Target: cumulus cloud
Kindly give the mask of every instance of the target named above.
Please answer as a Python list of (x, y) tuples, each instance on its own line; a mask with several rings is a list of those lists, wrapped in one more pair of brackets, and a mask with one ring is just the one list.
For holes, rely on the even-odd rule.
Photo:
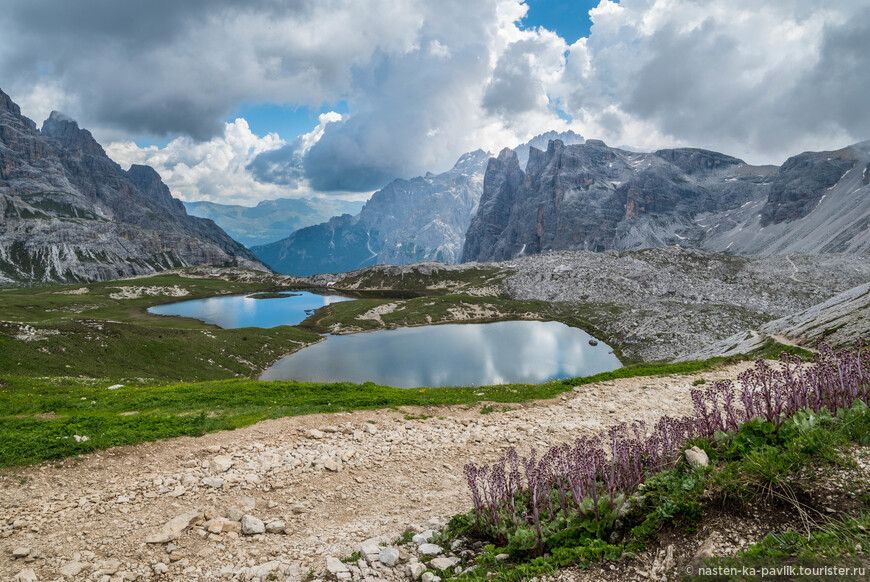
[(319, 125), (308, 133), (300, 136), (291, 143), (256, 155), (247, 165), (246, 169), (252, 172), (254, 179), (261, 183), (276, 184), (298, 188), (303, 184), (307, 184), (304, 168), (304, 157), (308, 152), (322, 137), (328, 124), (340, 122), (342, 118), (341, 114), (334, 112), (319, 114)]
[(604, 0), (590, 13), (594, 22), (590, 36), (571, 47), (565, 77), (551, 90), (561, 96), (567, 108), (589, 135), (598, 135), (610, 141), (654, 148), (666, 145), (696, 145), (717, 149), (763, 162), (781, 162), (784, 156), (808, 149), (835, 147), (868, 137), (866, 116), (861, 119), (854, 102), (870, 88), (870, 78), (857, 72), (866, 68), (867, 11), (859, 12), (860, 1), (849, 1), (828, 5), (802, 0), (760, 4), (749, 0), (735, 0), (725, 3), (708, 0), (624, 0), (618, 4)]
[[(870, 47), (870, 11), (865, 0), (843, 0), (834, 4), (805, 0), (759, 3), (755, 0), (603, 0), (591, 11), (592, 33), (569, 46), (554, 31), (520, 26), (527, 6), (519, 0), (364, 0), (252, 0), (243, 4), (226, 0), (161, 0), (136, 4), (87, 0), (8, 0), (0, 14), (0, 78), (26, 111), (40, 117), (60, 107), (101, 138), (184, 135), (164, 149), (135, 153), (128, 142), (125, 156), (155, 160), (184, 197), (254, 197), (289, 191), (369, 191), (395, 179), (448, 168), (461, 153), (481, 147), (494, 151), (546, 131), (572, 129), (588, 137), (649, 149), (685, 145), (716, 149), (758, 163), (781, 162), (785, 156), (803, 150), (832, 148), (870, 137), (870, 118), (862, 112), (870, 84), (867, 66)], [(341, 100), (349, 104), (346, 116), (323, 119), (313, 133), (242, 150), (233, 149), (223, 120), (242, 103), (272, 103), (318, 107)], [(208, 179), (206, 168), (227, 158), (213, 152), (233, 151), (227, 180)], [(269, 138), (247, 137), (249, 144)], [(123, 144), (111, 149), (124, 155)]]
[(349, 67), (367, 61), (376, 50), (405, 50), (412, 44), (421, 24), (413, 1), (394, 3), (389, 0), (336, 0), (331, 2), (254, 0), (242, 4), (228, 0), (158, 0), (146, 3), (108, 2), (101, 0), (8, 0), (0, 14), (0, 25), (4, 32), (0, 50), (0, 72), (14, 94), (28, 95), (49, 81), (78, 97), (79, 108), (69, 112), (86, 125), (161, 136), (183, 133), (201, 141), (222, 133), (222, 119), (243, 101), (318, 104), (352, 92)]
[(298, 195), (299, 188), (288, 188), (281, 185), (257, 182), (246, 168), (249, 163), (259, 155), (282, 147), (285, 143), (276, 133), (261, 137), (252, 133), (246, 121), (240, 118), (225, 124), (223, 134), (201, 143), (187, 136), (174, 139), (163, 148), (152, 146), (142, 148), (131, 142), (114, 142), (107, 147), (107, 154), (124, 168), (134, 164), (150, 165), (157, 170), (174, 195), (188, 201), (205, 200), (226, 203), (254, 204), (259, 200)]

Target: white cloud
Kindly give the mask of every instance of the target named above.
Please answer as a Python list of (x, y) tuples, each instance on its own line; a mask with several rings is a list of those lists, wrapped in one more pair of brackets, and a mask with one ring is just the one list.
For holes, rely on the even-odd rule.
[[(807, 149), (833, 148), (868, 137), (869, 124), (856, 124), (856, 115), (849, 116), (849, 122), (838, 122), (830, 110), (848, 96), (821, 93), (806, 80), (817, 67), (823, 47), (850, 22), (866, 20), (857, 16), (861, 2), (853, 1), (824, 5), (806, 0), (766, 3), (738, 0), (725, 3), (708, 0), (624, 0), (618, 4), (605, 0), (590, 12), (594, 24), (590, 36), (572, 46), (564, 78), (550, 87), (589, 136), (600, 137), (611, 143), (653, 148), (677, 145), (708, 147), (759, 162), (781, 162), (785, 156)], [(870, 90), (868, 80), (854, 83)], [(835, 75), (838, 63), (826, 73)]]
[(125, 168), (133, 164), (144, 164), (154, 167), (175, 196), (187, 201), (206, 200), (224, 203), (252, 204), (262, 199), (297, 196), (309, 192), (301, 189), (289, 189), (281, 186), (256, 182), (245, 167), (258, 155), (281, 147), (286, 144), (276, 133), (260, 137), (252, 133), (245, 119), (240, 118), (225, 124), (223, 135), (204, 142), (196, 142), (188, 137), (177, 138), (161, 149), (156, 146), (140, 147), (133, 142), (115, 142), (108, 145), (106, 149), (109, 156)]
[[(250, 1), (242, 8), (230, 0), (157, 0), (139, 5), (88, 0), (10, 0), (0, 15), (0, 78), (31, 115), (44, 116), (51, 107), (64, 110), (100, 138), (143, 135), (184, 135), (162, 150), (136, 151), (128, 144), (114, 144), (110, 150), (140, 161), (152, 160), (176, 192), (187, 197), (247, 199), (309, 190), (370, 190), (392, 179), (447, 169), (461, 153), (480, 147), (494, 151), (551, 129), (571, 130), (618, 145), (654, 148), (687, 145), (716, 149), (755, 162), (778, 162), (796, 151), (836, 147), (870, 137), (870, 119), (862, 102), (869, 93), (870, 13), (866, 0), (843, 0), (833, 4), (796, 0), (760, 3), (755, 0), (603, 0), (591, 11), (592, 33), (569, 46), (552, 31), (517, 27), (528, 7), (518, 0), (406, 0)], [(312, 133), (286, 139), (229, 134), (222, 120), (242, 102), (319, 106), (341, 100), (348, 102), (349, 114), (324, 118)], [(570, 123), (559, 117), (554, 105), (574, 116)]]

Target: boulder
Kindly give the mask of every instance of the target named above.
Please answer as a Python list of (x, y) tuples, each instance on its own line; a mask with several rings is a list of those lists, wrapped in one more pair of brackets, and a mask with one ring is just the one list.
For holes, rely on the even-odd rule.
[(244, 535), (252, 535), (265, 533), (265, 525), (261, 520), (249, 514), (245, 514), (241, 519), (241, 530)]
[(441, 555), (442, 551), (441, 547), (435, 544), (425, 543), (426, 544), (421, 544), (418, 548), (419, 553), (430, 556), (434, 556)]
[(399, 550), (391, 546), (381, 548), (379, 555), (379, 561), (384, 564), (390, 567), (394, 567), (399, 559)]
[(691, 448), (686, 450), (684, 454), (687, 462), (693, 468), (705, 467), (709, 465), (709, 459), (707, 453), (695, 445)]

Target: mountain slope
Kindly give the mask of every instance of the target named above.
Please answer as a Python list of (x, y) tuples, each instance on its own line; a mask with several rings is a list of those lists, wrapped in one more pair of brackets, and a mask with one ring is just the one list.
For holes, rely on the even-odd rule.
[(100, 280), (150, 273), (174, 267), (230, 264), (259, 269), (265, 268), (249, 251), (233, 240), (211, 221), (187, 216), (182, 203), (174, 199), (155, 171), (147, 166), (133, 166), (126, 172), (110, 159), (88, 131), (79, 128), (75, 122), (54, 111), (39, 131), (31, 120), (21, 115), (20, 108), (0, 90), (0, 215), (3, 219), (0, 235), (0, 283), (27, 283)]
[(627, 250), (675, 245), (742, 254), (830, 253), (837, 252), (861, 253), (870, 251), (870, 141), (835, 152), (804, 153), (789, 159), (782, 167), (748, 165), (741, 160), (711, 151), (685, 148), (639, 153), (608, 147), (597, 139), (569, 147), (557, 140), (550, 142), (546, 151), (531, 148), (526, 169), (522, 171), (516, 152), (506, 149), (488, 163), (479, 210), (467, 232), (462, 261), (507, 260), (525, 255), (562, 250)]
[(184, 202), (185, 208), (190, 215), (213, 220), (233, 238), (248, 247), (267, 244), (286, 237), (295, 230), (327, 221), (332, 216), (359, 212), (365, 202), (322, 198), (300, 199), (285, 199), (262, 200), (255, 206), (227, 205), (206, 201)]
[(834, 152), (807, 152), (791, 158), (784, 163), (771, 186), (769, 194), (733, 212), (698, 216), (697, 223), (711, 226), (701, 243), (705, 249), (745, 254), (835, 253), (870, 253), (870, 141), (853, 145)]
[(459, 260), (465, 232), (477, 206), (482, 188), (482, 171), (489, 154), (480, 150), (462, 156), (450, 171), (437, 175), (429, 174), (409, 180), (395, 180), (373, 195), (357, 216), (345, 215), (334, 217), (325, 223), (300, 229), (284, 240), (251, 249), (261, 260), (278, 272), (297, 275), (347, 271), (380, 263), (399, 265), (428, 260), (455, 263)]

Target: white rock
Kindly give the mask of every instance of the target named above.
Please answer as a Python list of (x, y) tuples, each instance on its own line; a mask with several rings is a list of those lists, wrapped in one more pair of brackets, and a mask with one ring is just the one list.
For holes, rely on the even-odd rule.
[(374, 543), (366, 543), (361, 547), (360, 554), (370, 566), (373, 562), (378, 561), (380, 552), (380, 546)]
[(332, 556), (326, 556), (326, 567), (327, 571), (334, 575), (344, 572), (348, 572), (348, 569), (345, 563), (338, 559)]
[(265, 532), (265, 525), (261, 520), (249, 514), (245, 514), (241, 519), (241, 527), (243, 535), (251, 535), (260, 534)]
[(265, 527), (267, 533), (276, 534), (284, 533), (286, 529), (286, 525), (284, 521), (278, 520), (268, 522)]
[(219, 455), (211, 459), (210, 468), (213, 472), (218, 473), (226, 472), (233, 466), (234, 462), (233, 458), (228, 455)]
[(189, 512), (176, 517), (167, 522), (159, 533), (148, 536), (145, 540), (149, 544), (160, 543), (166, 543), (178, 538), (186, 529), (203, 517), (199, 512)]
[(407, 569), (409, 576), (414, 580), (418, 580), (421, 576), (427, 569), (425, 564), (418, 562), (409, 565)]
[(89, 567), (88, 563), (74, 561), (67, 564), (60, 569), (59, 572), (61, 575), (67, 578), (72, 578), (79, 575), (83, 570)]
[(413, 543), (420, 545), (427, 543), (431, 540), (434, 534), (434, 530), (428, 529), (424, 531), (413, 536), (412, 539)]
[(28, 556), (31, 552), (31, 547), (17, 547), (13, 549), (12, 554), (13, 558), (24, 558)]
[(159, 562), (153, 565), (152, 568), (153, 572), (157, 575), (165, 574), (168, 570), (168, 566), (165, 563)]
[(693, 447), (685, 451), (685, 458), (689, 465), (694, 468), (705, 467), (709, 465), (709, 459), (707, 453), (702, 449), (694, 445)]
[(421, 578), (422, 582), (440, 582), (441, 578), (437, 576), (431, 572), (424, 572)]
[(253, 578), (258, 578), (262, 579), (266, 577), (271, 573), (277, 571), (281, 565), (281, 561), (273, 560), (250, 568), (248, 574)]
[(224, 485), (224, 480), (220, 478), (214, 477), (207, 477), (202, 480), (202, 483), (207, 486), (215, 488), (220, 488)]
[(311, 429), (307, 431), (307, 435), (309, 438), (316, 439), (321, 439), (324, 437), (324, 433), (319, 430), (315, 429)]
[(378, 558), (380, 562), (386, 565), (391, 567), (395, 566), (399, 558), (399, 550), (391, 546), (381, 548)]
[(425, 555), (436, 556), (442, 553), (441, 547), (437, 545), (429, 543), (424, 543), (426, 544), (421, 544), (418, 548), (419, 552)]
[(29, 568), (23, 570), (18, 573), (16, 578), (16, 582), (37, 582), (38, 579), (34, 570)]
[(431, 560), (428, 564), (430, 568), (437, 570), (446, 570), (453, 567), (459, 560), (456, 558), (438, 557)]
[(232, 521), (239, 522), (245, 514), (246, 512), (234, 507), (231, 507), (226, 510), (225, 515), (226, 518)]

